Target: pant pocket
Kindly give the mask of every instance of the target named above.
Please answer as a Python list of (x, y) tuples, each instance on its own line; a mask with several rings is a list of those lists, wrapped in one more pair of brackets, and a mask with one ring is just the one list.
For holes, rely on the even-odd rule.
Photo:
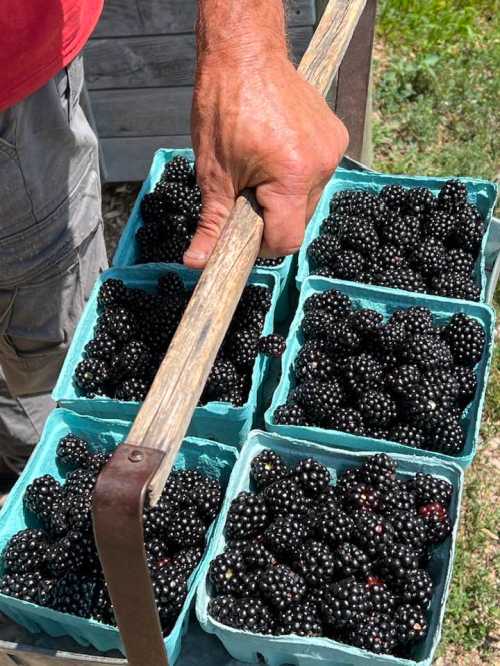
[(18, 155), (15, 148), (0, 137), (0, 257), (3, 242), (7, 242), (9, 238), (29, 227), (34, 223), (31, 201), (27, 191)]
[(75, 251), (55, 265), (50, 275), (36, 283), (17, 288), (10, 310), (9, 321), (3, 335), (0, 339), (0, 361), (9, 390), (13, 396), (31, 395), (51, 391), (56, 381), (75, 328), (83, 308), (84, 300), (81, 283), (79, 252)]

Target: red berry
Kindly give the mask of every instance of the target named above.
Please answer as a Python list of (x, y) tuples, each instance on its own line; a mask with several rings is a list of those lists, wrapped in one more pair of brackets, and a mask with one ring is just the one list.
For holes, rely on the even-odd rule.
[(434, 515), (441, 521), (445, 520), (448, 516), (447, 510), (441, 503), (437, 502), (431, 502), (431, 503), (424, 505), (419, 508), (419, 514), (424, 518), (429, 516)]

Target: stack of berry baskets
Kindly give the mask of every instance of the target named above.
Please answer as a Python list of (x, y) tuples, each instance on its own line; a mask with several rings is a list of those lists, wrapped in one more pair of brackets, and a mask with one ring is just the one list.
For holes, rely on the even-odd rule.
[(263, 660), (272, 666), (291, 663), (308, 666), (319, 661), (357, 666), (361, 664), (407, 664), (430, 665), (439, 640), (451, 575), (464, 474), (457, 465), (420, 457), (352, 452), (255, 431), (250, 436), (233, 470), (222, 512), (214, 537), (211, 562), (206, 561), (196, 603), (197, 616), (203, 628), (218, 637), (234, 659), (256, 663)]
[[(127, 435), (131, 423), (79, 416), (65, 410), (55, 410), (49, 418), (40, 442), (2, 512), (2, 528), (0, 540), (0, 611), (31, 631), (42, 631), (51, 636), (67, 635), (84, 645), (90, 645), (101, 651), (123, 650), (112, 607), (94, 542), (91, 519), (91, 496), (97, 475), (114, 449)], [(225, 489), (237, 456), (236, 448), (196, 438), (187, 438), (183, 443), (159, 504), (153, 508), (146, 507), (144, 514), (144, 536), (147, 558), (170, 663), (178, 657), (182, 636), (185, 632), (204, 554), (208, 557), (210, 538), (218, 517)]]
[(455, 462), (465, 467), (471, 463), (475, 454), (487, 381), (493, 348), (494, 312), (488, 305), (463, 302), (320, 278), (310, 277), (303, 285), (298, 310), (287, 340), (287, 348), (282, 360), (282, 377), (265, 417), (267, 430), (328, 445), (332, 443), (350, 449), (395, 452), (428, 456)]
[[(170, 343), (199, 274), (184, 267), (149, 264), (141, 267), (111, 270), (101, 275), (95, 286), (76, 332), (53, 394), (54, 401), (77, 412), (104, 418), (132, 419), (138, 412)], [(274, 274), (260, 268), (251, 276), (212, 370), (191, 423), (189, 434), (233, 445), (242, 444), (253, 423), (261, 389), (269, 364), (269, 357), (283, 352), (284, 340), (273, 334), (275, 311), (280, 287)]]
[[(148, 177), (144, 182), (118, 245), (113, 261), (113, 267), (124, 267), (148, 263), (167, 263), (182, 264), (183, 255), (195, 231), (200, 218), (201, 204), (201, 194), (195, 178), (193, 151), (185, 149), (160, 149), (155, 153)], [(277, 304), (277, 317), (280, 322), (287, 318), (289, 307), (289, 292), (293, 283), (296, 262), (294, 257), (281, 257), (274, 259), (258, 258), (255, 268), (264, 268), (275, 273), (281, 284), (280, 298)]]
[(306, 232), (306, 237), (300, 252), (297, 282), (299, 287), (309, 274), (468, 301), (484, 301), (486, 293), (484, 257), (489, 227), (496, 199), (496, 185), (487, 181), (466, 178), (454, 179), (396, 176), (369, 172), (346, 171), (340, 168), (326, 188)]

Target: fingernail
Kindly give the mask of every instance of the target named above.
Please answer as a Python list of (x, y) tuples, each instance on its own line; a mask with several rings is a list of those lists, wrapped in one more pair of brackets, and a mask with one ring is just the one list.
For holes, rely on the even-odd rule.
[(189, 259), (196, 261), (205, 261), (207, 258), (207, 254), (204, 252), (192, 250), (187, 250), (184, 255), (184, 258)]

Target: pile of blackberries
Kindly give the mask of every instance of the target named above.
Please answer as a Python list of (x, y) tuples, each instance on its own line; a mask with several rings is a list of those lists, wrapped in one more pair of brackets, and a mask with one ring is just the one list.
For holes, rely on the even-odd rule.
[(312, 457), (290, 466), (275, 451), (265, 449), (251, 462), (251, 479), (256, 492), (242, 492), (232, 501), (225, 528), (226, 548), (211, 562), (208, 575), (212, 590), (208, 613), (217, 621), (243, 631), (272, 635), (325, 636), (375, 653), (411, 656), (413, 647), (426, 636), (429, 624), (429, 608), (437, 582), (430, 573), (434, 547), (447, 539), (453, 529), (448, 510), (453, 493), (453, 486), (444, 479), (421, 473), (402, 479), (397, 478), (395, 461), (383, 453), (368, 457), (360, 467), (343, 469), (333, 486), (329, 469)]
[[(165, 165), (164, 171), (153, 192), (146, 194), (142, 200), (140, 207), (143, 224), (136, 232), (139, 254), (137, 263), (157, 262), (182, 263), (184, 253), (188, 248), (200, 220), (201, 206), (201, 193), (196, 181), (195, 171), (187, 159), (178, 155)], [(284, 257), (266, 259), (258, 258), (255, 265), (272, 268), (282, 264)]]
[[(9, 540), (1, 556), (3, 572), (0, 582), (1, 593), (62, 612), (115, 626), (115, 617), (93, 538), (91, 511), (91, 497), (99, 472), (109, 459), (110, 453), (92, 451), (87, 441), (73, 434), (68, 434), (57, 445), (57, 462), (66, 479), (62, 485), (51, 474), (36, 478), (26, 489), (23, 500), (30, 527), (19, 532)], [(144, 538), (153, 587), (163, 630), (168, 633), (174, 624), (187, 596), (189, 578), (201, 559), (204, 549), (207, 530), (218, 513), (222, 497), (222, 490), (218, 481), (194, 470), (172, 471), (157, 507), (144, 509)]]
[(305, 303), (301, 330), (303, 343), (294, 364), (294, 386), (289, 393), (288, 402), (275, 410), (273, 421), (277, 424), (315, 426), (373, 438), (394, 441), (405, 445), (452, 455), (459, 455), (464, 448), (465, 436), (461, 421), (462, 413), (475, 396), (478, 383), (474, 368), (481, 359), (485, 343), (485, 333), (480, 321), (461, 313), (453, 315), (444, 326), (435, 322), (431, 311), (424, 307), (397, 308), (385, 322), (382, 313), (370, 309), (356, 308), (346, 294), (334, 289), (308, 297)]
[[(158, 281), (157, 293), (153, 294), (137, 288), (129, 288), (121, 280), (110, 278), (103, 283), (98, 294), (99, 315), (94, 331), (94, 337), (84, 347), (84, 358), (75, 369), (74, 382), (80, 394), (88, 397), (107, 396), (119, 400), (140, 402), (144, 400), (178, 326), (191, 293), (184, 285), (180, 275), (167, 271)], [(274, 335), (270, 339), (261, 337), (265, 317), (271, 303), (271, 290), (265, 287), (249, 285), (245, 288), (231, 325), (206, 384), (201, 404), (211, 401), (225, 401), (241, 407), (247, 401), (254, 362), (259, 352), (275, 354), (277, 342)]]
[(320, 236), (313, 240), (307, 250), (312, 273), (329, 277), (454, 298), (476, 301), (480, 300), (480, 286), (472, 276), (484, 233), (484, 221), (476, 205), (468, 203), (466, 185), (454, 178), (443, 185), (436, 198), (429, 189), (423, 187), (405, 188), (399, 185), (385, 185), (378, 194), (363, 190), (345, 190), (334, 195), (330, 204), (330, 214), (322, 223)]

